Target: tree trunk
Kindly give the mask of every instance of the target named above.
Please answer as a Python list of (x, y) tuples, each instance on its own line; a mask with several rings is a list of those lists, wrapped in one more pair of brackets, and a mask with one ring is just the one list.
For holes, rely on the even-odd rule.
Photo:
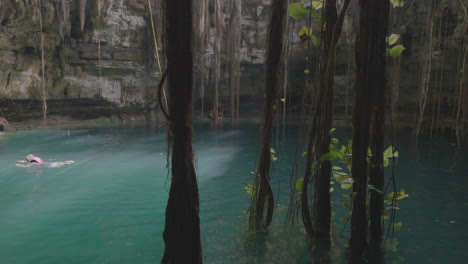
[(194, 168), (192, 142), (192, 98), (193, 76), (192, 39), (192, 1), (186, 0), (164, 0), (167, 65), (167, 72), (169, 96), (169, 126), (168, 137), (169, 147), (172, 147), (171, 169), (172, 179), (166, 211), (166, 221), (163, 236), (166, 247), (161, 263), (166, 264), (197, 264), (202, 263), (202, 257), (200, 233), (199, 202), (197, 180)]
[[(372, 56), (372, 61), (369, 61), (374, 69), (373, 72), (372, 83), (375, 95), (372, 112), (372, 124), (371, 143), (370, 147), (372, 154), (370, 161), (369, 176), (369, 183), (379, 190), (384, 190), (384, 173), (383, 158), (385, 134), (384, 134), (386, 103), (385, 96), (387, 83), (386, 76), (386, 51), (387, 47), (386, 38), (388, 25), (389, 11), (389, 4), (385, 1), (380, 1), (379, 9), (382, 13), (379, 14), (380, 19), (378, 24), (373, 28), (376, 28), (369, 37), (373, 41), (371, 49), (373, 51)], [(370, 219), (370, 243), (372, 248), (377, 252), (383, 248), (383, 225), (384, 201), (382, 192), (370, 190), (370, 203), (369, 207)]]
[[(274, 205), (274, 198), (270, 183), (271, 139), (272, 135), (273, 113), (275, 106), (277, 103), (278, 92), (281, 86), (279, 79), (282, 70), (281, 65), (283, 53), (284, 22), (287, 10), (287, 0), (273, 0), (272, 5), (272, 11), (269, 29), (266, 63), (266, 80), (264, 100), (263, 118), (261, 129), (261, 137), (258, 169), (256, 173), (255, 180), (256, 191), (253, 197), (250, 212), (250, 227), (255, 230), (260, 230), (268, 227), (272, 220)], [(267, 204), (266, 215), (264, 218), (265, 204)]]
[[(353, 114), (353, 144), (352, 151), (353, 155), (352, 166), (354, 200), (351, 219), (351, 238), (350, 243), (353, 257), (360, 259), (367, 248), (367, 230), (368, 222), (366, 206), (368, 169), (367, 158), (369, 143), (371, 116), (371, 112), (374, 112), (374, 133), (372, 145), (376, 152), (374, 163), (381, 163), (383, 138), (376, 138), (383, 134), (384, 88), (386, 84), (385, 73), (386, 36), (388, 19), (389, 5), (388, 1), (384, 0), (365, 1), (360, 0), (360, 28), (356, 42), (356, 64), (357, 68), (355, 96)], [(372, 196), (372, 230), (373, 242), (378, 241), (381, 236), (381, 215), (383, 203), (380, 196)], [(372, 181), (379, 186), (383, 181), (383, 172), (379, 165), (377, 168), (371, 170)]]
[(309, 140), (306, 159), (306, 167), (304, 178), (301, 202), (303, 220), (307, 233), (312, 236), (313, 231), (317, 231), (318, 238), (324, 238), (329, 239), (330, 233), (331, 206), (330, 203), (330, 190), (331, 165), (330, 161), (326, 161), (320, 164), (316, 175), (316, 180), (314, 196), (314, 218), (315, 222), (313, 227), (310, 220), (308, 198), (307, 200), (308, 185), (312, 171), (312, 165), (314, 160), (319, 161), (321, 156), (329, 151), (330, 136), (329, 132), (332, 126), (334, 105), (333, 104), (333, 90), (335, 70), (336, 45), (341, 33), (345, 13), (350, 1), (346, 0), (339, 16), (337, 13), (336, 0), (327, 0), (325, 6), (324, 14), (325, 13), (324, 22), (329, 30), (325, 30), (321, 32), (322, 46), (322, 52), (320, 66), (320, 78), (319, 89), (314, 106), (316, 107), (313, 116), (312, 126), (309, 135)]

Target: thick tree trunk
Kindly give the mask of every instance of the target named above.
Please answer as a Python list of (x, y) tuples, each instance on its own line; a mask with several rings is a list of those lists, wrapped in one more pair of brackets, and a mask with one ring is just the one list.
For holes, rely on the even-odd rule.
[[(359, 258), (363, 255), (367, 247), (367, 230), (368, 222), (366, 206), (368, 169), (367, 158), (369, 143), (371, 116), (371, 112), (374, 112), (374, 134), (372, 147), (376, 150), (374, 163), (380, 164), (383, 147), (383, 138), (376, 138), (383, 133), (383, 121), (384, 88), (386, 84), (385, 73), (386, 36), (388, 19), (389, 5), (388, 0), (378, 0), (370, 1), (360, 0), (360, 28), (356, 42), (356, 63), (357, 67), (356, 84), (353, 117), (353, 146), (352, 173), (354, 181), (353, 186), (354, 200), (351, 221), (351, 238), (350, 243), (353, 256)], [(381, 235), (381, 215), (383, 203), (380, 196), (372, 196), (372, 230), (373, 242), (379, 243)], [(382, 164), (371, 170), (372, 181), (379, 186), (383, 185), (383, 177)]]
[[(268, 227), (272, 220), (274, 205), (274, 198), (270, 183), (271, 139), (272, 135), (273, 113), (275, 106), (277, 103), (278, 92), (281, 86), (279, 79), (282, 70), (281, 65), (283, 53), (284, 19), (286, 18), (287, 4), (287, 0), (273, 0), (271, 18), (269, 27), (268, 44), (266, 62), (266, 80), (264, 102), (263, 117), (261, 131), (261, 142), (258, 167), (255, 179), (256, 192), (253, 198), (250, 213), (250, 227), (255, 230), (260, 230)], [(266, 215), (264, 218), (265, 208), (266, 203)]]
[(167, 59), (167, 73), (169, 92), (169, 130), (168, 136), (169, 146), (172, 146), (171, 170), (172, 178), (166, 213), (165, 229), (163, 235), (166, 246), (161, 264), (197, 264), (202, 263), (202, 256), (200, 236), (199, 202), (197, 181), (194, 168), (192, 144), (192, 93), (193, 79), (192, 36), (192, 0), (165, 0), (164, 4)]

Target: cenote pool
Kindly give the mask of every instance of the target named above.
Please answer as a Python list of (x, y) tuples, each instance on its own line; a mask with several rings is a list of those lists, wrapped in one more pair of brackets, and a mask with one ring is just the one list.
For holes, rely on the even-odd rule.
[[(0, 263), (33, 263), (37, 264), (66, 263), (159, 263), (164, 249), (162, 234), (164, 226), (164, 215), (170, 183), (167, 177), (165, 131), (142, 128), (81, 128), (76, 129), (42, 130), (13, 132), (0, 138)], [(194, 142), (200, 194), (203, 254), (205, 263), (311, 263), (309, 249), (302, 229), (282, 227), (289, 196), (289, 181), (298, 132), (293, 128), (287, 128), (285, 137), (278, 137), (279, 146), (274, 145), (279, 159), (275, 162), (272, 180), (279, 210), (263, 250), (258, 250), (246, 237), (246, 219), (243, 212), (248, 208), (249, 198), (244, 189), (243, 182), (252, 182), (252, 173), (256, 163), (257, 124), (245, 122), (236, 131), (226, 128), (213, 131), (208, 124), (196, 125)], [(395, 139), (395, 145), (401, 156), (395, 169), (398, 190), (404, 188), (411, 197), (401, 201), (397, 217), (404, 226), (393, 234), (399, 243), (398, 250), (387, 254), (388, 263), (465, 263), (468, 258), (468, 193), (466, 189), (468, 181), (468, 149), (455, 149), (448, 141), (438, 140), (431, 145), (413, 147), (405, 132)], [(73, 160), (77, 163), (57, 168), (17, 168), (15, 162), (22, 159), (29, 153), (35, 154), (45, 161), (58, 161)], [(342, 239), (336, 238), (332, 249), (333, 263), (343, 263), (342, 257), (347, 238), (346, 230)], [(336, 213), (334, 231), (338, 233), (344, 228), (339, 220), (345, 212), (336, 201), (333, 206)], [(338, 136), (343, 143), (350, 139), (349, 129), (339, 129)], [(335, 190), (337, 199), (343, 190)]]

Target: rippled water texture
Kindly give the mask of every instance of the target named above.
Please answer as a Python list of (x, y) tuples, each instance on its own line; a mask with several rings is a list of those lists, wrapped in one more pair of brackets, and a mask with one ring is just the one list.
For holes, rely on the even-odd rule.
[[(169, 184), (167, 177), (165, 132), (141, 128), (91, 129), (20, 131), (0, 137), (0, 263), (33, 263), (37, 264), (64, 263), (159, 263), (164, 249), (162, 235)], [(216, 132), (204, 125), (197, 126), (194, 140), (199, 181), (201, 209), (202, 239), (205, 263), (309, 263), (310, 250), (302, 230), (283, 228), (284, 208), (287, 204), (291, 164), (294, 159), (297, 130), (288, 128), (286, 136), (278, 136), (277, 157), (272, 178), (274, 190), (279, 199), (275, 202), (280, 210), (279, 217), (275, 218), (270, 234), (262, 248), (248, 239), (245, 231), (246, 219), (243, 212), (248, 208), (249, 199), (243, 188), (242, 182), (251, 183), (256, 160), (257, 124), (245, 124), (236, 130), (222, 129)], [(460, 150), (440, 141), (431, 146), (414, 148), (404, 136), (394, 142), (401, 158), (395, 169), (398, 188), (404, 188), (411, 197), (400, 202), (398, 221), (403, 223), (402, 229), (394, 232), (399, 244), (399, 251), (388, 254), (389, 263), (464, 263), (468, 259), (467, 250), (468, 230), (467, 225), (468, 197), (466, 189), (468, 176), (468, 150)], [(14, 164), (30, 153), (35, 154), (47, 162), (73, 160), (77, 163), (57, 168), (36, 167), (32, 168), (18, 168)], [(334, 263), (340, 263), (346, 239), (336, 239), (332, 252)], [(333, 206), (339, 220), (344, 212), (336, 202)], [(338, 137), (346, 143), (350, 136), (344, 129)], [(337, 220), (334, 232), (341, 232), (343, 224)], [(334, 195), (336, 201), (343, 191), (335, 190)]]

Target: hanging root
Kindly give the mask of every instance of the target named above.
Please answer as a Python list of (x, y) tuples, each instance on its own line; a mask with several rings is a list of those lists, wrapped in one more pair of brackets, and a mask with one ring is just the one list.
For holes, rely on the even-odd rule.
[[(166, 122), (170, 122), (171, 120), (171, 119), (167, 111), (162, 103), (163, 94), (162, 96), (163, 88), (163, 86), (167, 76), (168, 70), (169, 69), (166, 69), (163, 74), (161, 78), (160, 82), (157, 89), (158, 95), (158, 101), (161, 110), (166, 119)], [(167, 123), (163, 125), (163, 126), (167, 124)]]

